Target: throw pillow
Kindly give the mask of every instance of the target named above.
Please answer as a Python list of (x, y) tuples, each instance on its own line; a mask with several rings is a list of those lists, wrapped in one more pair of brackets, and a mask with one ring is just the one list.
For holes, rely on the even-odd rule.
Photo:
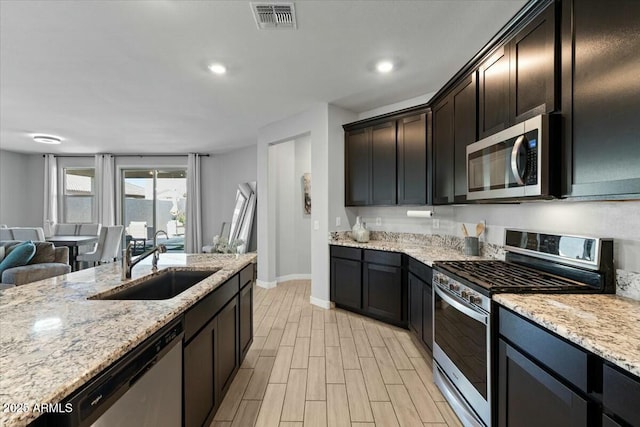
[(0, 262), (4, 259), (5, 255), (5, 248), (4, 246), (0, 246)]
[(34, 243), (31, 241), (26, 241), (11, 248), (11, 250), (0, 263), (0, 278), (5, 270), (11, 268), (25, 265), (32, 259), (35, 254), (36, 249)]
[(51, 263), (55, 261), (55, 249), (53, 243), (47, 242), (34, 242), (36, 249), (35, 255), (33, 257), (29, 262), (29, 264)]

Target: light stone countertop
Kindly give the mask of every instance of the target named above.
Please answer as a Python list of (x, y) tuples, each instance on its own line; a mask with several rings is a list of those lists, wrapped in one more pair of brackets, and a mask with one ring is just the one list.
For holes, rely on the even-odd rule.
[(577, 345), (593, 353), (635, 375), (640, 377), (640, 301), (614, 295), (572, 294), (498, 294), (493, 296), (493, 300)]
[(161, 254), (160, 259), (161, 270), (167, 267), (178, 269), (201, 270), (221, 269), (205, 280), (171, 299), (150, 301), (118, 300), (88, 300), (87, 298), (120, 286), (124, 287), (151, 273), (151, 265), (144, 261), (133, 268), (133, 278), (121, 282), (119, 263), (113, 263), (5, 290), (0, 292), (0, 405), (0, 426), (24, 426), (42, 414), (31, 412), (4, 412), (5, 404), (19, 404), (32, 409), (34, 404), (57, 403), (178, 316), (247, 265), (256, 260), (256, 254), (233, 255), (213, 254), (186, 255), (182, 254)]
[(419, 242), (401, 241), (371, 240), (366, 243), (360, 243), (348, 238), (333, 238), (328, 240), (330, 245), (334, 245), (376, 250), (404, 253), (425, 264), (432, 267), (434, 261), (482, 260), (488, 258), (477, 256), (465, 256), (461, 250), (456, 248), (435, 244), (422, 244)]

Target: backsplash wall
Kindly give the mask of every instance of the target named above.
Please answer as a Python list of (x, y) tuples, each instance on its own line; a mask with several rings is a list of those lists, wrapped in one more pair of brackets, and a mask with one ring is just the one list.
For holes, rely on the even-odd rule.
[[(503, 244), (505, 228), (524, 229), (600, 237), (609, 237), (614, 239), (614, 255), (616, 268), (625, 271), (619, 272), (618, 277), (624, 277), (626, 282), (631, 282), (633, 297), (640, 299), (640, 267), (640, 201), (608, 202), (537, 201), (518, 204), (490, 205), (479, 204), (475, 205), (442, 206), (428, 207), (368, 207), (348, 208), (349, 214), (361, 216), (370, 230), (412, 233), (462, 236), (461, 224), (465, 223), (471, 234), (475, 229), (475, 224), (481, 221), (486, 221), (486, 233), (480, 240), (499, 245)], [(406, 216), (407, 210), (434, 210), (434, 218), (410, 218)], [(349, 219), (351, 223), (335, 229), (344, 230), (353, 225), (353, 220)], [(381, 226), (376, 225), (376, 218), (381, 218)]]

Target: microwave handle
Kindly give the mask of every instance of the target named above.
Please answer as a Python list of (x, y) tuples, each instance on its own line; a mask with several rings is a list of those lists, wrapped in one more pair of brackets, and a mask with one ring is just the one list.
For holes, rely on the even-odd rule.
[(516, 140), (513, 147), (511, 155), (511, 169), (517, 183), (522, 186), (524, 185), (523, 177), (520, 172), (518, 165), (517, 158), (518, 160), (518, 155), (523, 146), (524, 140), (524, 135), (520, 135)]

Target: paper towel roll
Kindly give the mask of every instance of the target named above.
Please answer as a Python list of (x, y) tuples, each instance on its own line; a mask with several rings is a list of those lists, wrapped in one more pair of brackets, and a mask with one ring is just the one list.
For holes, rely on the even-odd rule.
[(433, 212), (429, 210), (425, 211), (421, 211), (409, 210), (407, 212), (407, 216), (410, 217), (424, 218), (428, 218), (433, 217)]

